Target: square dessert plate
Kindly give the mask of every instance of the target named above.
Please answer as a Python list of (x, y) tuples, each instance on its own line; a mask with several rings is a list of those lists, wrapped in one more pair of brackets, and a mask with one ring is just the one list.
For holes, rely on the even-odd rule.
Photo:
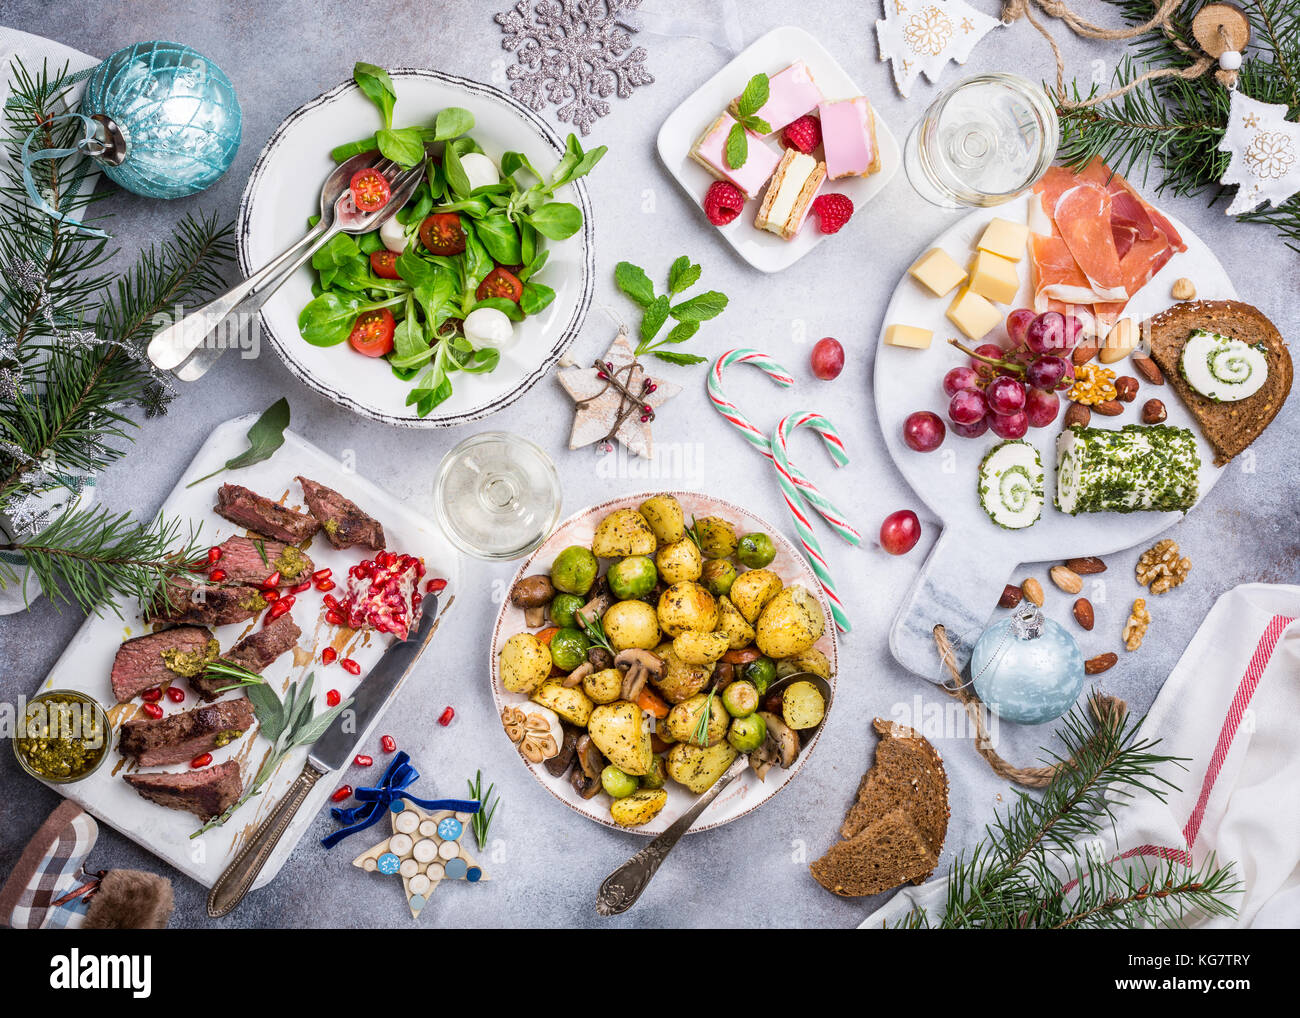
[[(797, 60), (804, 60), (828, 101), (865, 94), (836, 60), (810, 33), (791, 25), (775, 28), (756, 41), (685, 99), (661, 126), (656, 143), (661, 160), (695, 204), (704, 225), (709, 223), (702, 210), (703, 197), (714, 178), (690, 157), (690, 150), (702, 132), (724, 111), (753, 75), (762, 72), (773, 75)], [(751, 266), (767, 273), (786, 269), (831, 235), (821, 234), (812, 215), (794, 239), (787, 241), (753, 225), (762, 197), (758, 194), (747, 202), (744, 210), (731, 224), (716, 228)], [(824, 182), (819, 193), (835, 192), (847, 195), (855, 205), (855, 220), (898, 170), (902, 158), (899, 145), (873, 105), (877, 140), (882, 160), (881, 171), (868, 177), (848, 177)], [(843, 229), (854, 229), (854, 220)]]

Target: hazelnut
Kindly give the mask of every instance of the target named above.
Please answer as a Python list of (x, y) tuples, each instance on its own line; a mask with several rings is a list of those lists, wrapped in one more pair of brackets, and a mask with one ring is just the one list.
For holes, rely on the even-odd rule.
[(1091, 416), (1091, 412), (1089, 408), (1082, 404), (1072, 402), (1067, 409), (1064, 419), (1064, 425), (1066, 428), (1077, 425), (1086, 427), (1090, 422)]
[(1165, 421), (1167, 417), (1166, 407), (1161, 400), (1153, 398), (1147, 401), (1142, 408), (1141, 417), (1142, 423), (1149, 425), (1159, 424)]
[(1133, 402), (1137, 394), (1140, 384), (1136, 378), (1127, 375), (1116, 378), (1114, 383), (1118, 400), (1126, 403)]
[(1196, 296), (1196, 288), (1192, 281), (1186, 277), (1179, 277), (1173, 284), (1171, 290), (1171, 295), (1175, 300), (1182, 301), (1188, 301), (1193, 300)]
[(1022, 601), (1022, 593), (1020, 588), (1011, 584), (1006, 584), (998, 603), (999, 607), (1004, 608), (1014, 608)]

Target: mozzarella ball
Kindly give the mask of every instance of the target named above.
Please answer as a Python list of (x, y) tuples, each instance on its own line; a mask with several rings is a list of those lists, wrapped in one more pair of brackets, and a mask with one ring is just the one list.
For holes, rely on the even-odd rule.
[(397, 221), (396, 217), (389, 217), (381, 226), (379, 230), (380, 239), (386, 249), (399, 254), (404, 252), (406, 248), (406, 239), (403, 225)]
[(463, 327), (465, 338), (477, 348), (485, 347), (502, 348), (510, 343), (514, 336), (513, 324), (505, 313), (495, 308), (475, 308), (464, 318)]
[(469, 180), (471, 191), (480, 187), (494, 185), (500, 182), (499, 171), (491, 159), (481, 153), (471, 152), (460, 156), (460, 163)]

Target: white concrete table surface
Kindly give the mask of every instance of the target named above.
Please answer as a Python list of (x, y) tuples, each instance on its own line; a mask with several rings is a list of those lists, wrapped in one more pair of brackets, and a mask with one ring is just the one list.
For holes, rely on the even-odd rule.
[[(826, 536), (854, 630), (842, 643), (838, 698), (819, 747), (799, 778), (768, 806), (718, 831), (683, 841), (635, 909), (612, 922), (599, 919), (592, 906), (599, 881), (645, 842), (582, 820), (537, 786), (502, 735), (489, 692), (485, 658), (494, 612), (512, 567), (476, 565), (423, 668), (384, 725), (420, 769), (422, 794), (459, 796), (477, 769), (498, 786), (502, 800), (484, 859), (491, 883), (442, 887), (420, 926), (852, 926), (882, 899), (839, 900), (812, 881), (806, 865), (830, 844), (870, 755), (872, 716), (921, 719), (927, 731), (953, 702), (892, 662), (885, 642), (894, 611), (937, 535), (925, 512), (921, 545), (896, 559), (873, 545), (880, 521), (890, 511), (919, 504), (885, 454), (876, 430), (871, 391), (872, 356), (887, 296), (909, 264), (952, 219), (913, 195), (903, 173), (840, 234), (784, 273), (768, 277), (746, 267), (659, 164), (653, 141), (661, 121), (730, 55), (702, 40), (642, 35), (656, 82), (619, 101), (583, 142), (611, 149), (589, 181), (595, 210), (598, 287), (595, 303), (570, 356), (583, 363), (605, 350), (619, 316), (635, 322), (634, 307), (613, 286), (614, 262), (629, 259), (659, 278), (682, 252), (703, 263), (703, 283), (732, 297), (724, 316), (705, 325), (690, 348), (709, 355), (740, 344), (764, 349), (788, 364), (799, 383), (783, 394), (754, 371), (733, 371), (730, 392), (763, 426), (802, 406), (819, 409), (839, 425), (853, 459), (849, 468), (834, 472), (809, 437), (798, 439), (798, 459), (869, 537), (857, 553)], [(112, 230), (126, 257), (166, 233), (181, 213), (204, 209), (232, 220), (248, 172), (270, 132), (294, 108), (348, 77), (354, 62), (434, 67), (505, 87), (508, 55), (492, 15), (507, 2), (365, 2), (361, 7), (286, 0), (48, 4), (39, 0), (5, 0), (3, 22), (100, 56), (141, 39), (172, 39), (192, 45), (223, 67), (238, 90), (244, 113), (244, 141), (232, 171), (206, 194), (172, 203), (115, 195)], [(444, 452), (475, 429), (415, 431), (364, 423), (295, 382), (270, 350), (255, 361), (227, 355), (200, 384), (183, 388), (166, 418), (143, 424), (136, 448), (99, 480), (102, 504), (152, 514), (215, 423), (289, 396), (295, 430), (330, 452), (354, 451), (359, 470), (414, 506), (430, 509), (433, 475)], [(1144, 712), (1214, 598), (1240, 582), (1300, 580), (1295, 400), (1196, 512), (1170, 531), (1194, 565), (1186, 586), (1149, 602), (1154, 619), (1144, 647), (1104, 676), (1103, 686)], [(709, 407), (702, 368), (663, 368), (686, 388), (656, 422), (657, 465), (566, 449), (572, 405), (552, 377), (481, 427), (527, 433), (551, 452), (562, 476), (565, 515), (612, 495), (659, 487), (704, 488), (745, 505), (792, 533), (770, 469)], [(251, 896), (222, 926), (405, 927), (413, 925), (397, 884), (351, 868), (350, 859), (370, 844), (369, 832), (327, 853), (315, 841), (335, 826), (323, 812), (273, 885)], [(876, 2), (746, 0), (745, 42), (788, 20), (816, 34), (857, 80), (901, 140), (937, 90), (921, 79), (904, 102), (876, 53)], [(1244, 298), (1294, 334), (1300, 257), (1263, 227), (1236, 223), (1200, 200), (1156, 199), (1214, 245)], [(82, 621), (77, 612), (41, 601), (29, 613), (0, 619), (0, 697), (9, 701), (34, 689)], [(949, 722), (934, 739), (950, 775), (952, 817), (941, 870), (1013, 796), (972, 750), (964, 729)], [(0, 757), (0, 871), (6, 873), (58, 797), (24, 776), (7, 750)], [(1051, 52), (1028, 25), (1019, 24), (986, 37), (964, 69), (950, 65), (944, 83), (974, 71), (1014, 70), (1040, 80), (1052, 76)], [(1080, 640), (1086, 654), (1114, 649), (1133, 596), (1135, 551), (1113, 556), (1095, 631)], [(1072, 75), (1107, 79), (1123, 49), (1070, 38), (1056, 25)], [(104, 826), (91, 867), (163, 869), (151, 855)], [(818, 382), (806, 366), (811, 343), (828, 334), (845, 343), (848, 364), (836, 382)], [(1032, 763), (1051, 728), (1001, 728), (1002, 750), (1013, 762)], [(208, 925), (200, 886), (175, 876), (176, 927)], [(1070, 600), (1048, 586), (1050, 614), (1066, 622)], [(712, 5), (696, 0), (676, 5), (685, 16), (704, 17)], [(1113, 7), (1085, 1), (1084, 15), (1113, 19)], [(378, 776), (378, 768), (341, 777), (356, 786)], [(457, 718), (445, 729), (435, 719), (449, 703)]]

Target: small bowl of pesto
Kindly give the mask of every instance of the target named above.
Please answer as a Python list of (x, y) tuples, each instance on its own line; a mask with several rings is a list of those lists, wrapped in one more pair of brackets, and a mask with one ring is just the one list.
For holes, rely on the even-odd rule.
[(13, 742), (15, 754), (21, 767), (35, 778), (56, 783), (66, 783), (81, 780), (93, 773), (107, 758), (112, 739), (112, 727), (105, 711), (92, 697), (74, 690), (46, 690), (27, 700), (24, 715), (19, 719)]

